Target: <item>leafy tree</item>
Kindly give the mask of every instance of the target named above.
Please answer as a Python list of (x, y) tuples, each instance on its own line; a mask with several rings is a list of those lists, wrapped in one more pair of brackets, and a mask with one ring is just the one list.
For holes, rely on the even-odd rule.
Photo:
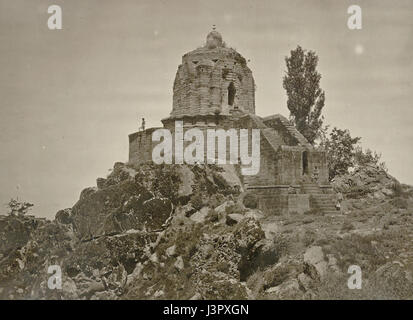
[(313, 144), (318, 135), (323, 123), (323, 118), (321, 114), (325, 101), (325, 93), (319, 86), (321, 75), (316, 69), (318, 62), (318, 57), (314, 51), (309, 51), (303, 50), (299, 45), (298, 47), (290, 52), (291, 56), (285, 58), (287, 69), (286, 74), (283, 79), (283, 86), (287, 93), (288, 98), (287, 102), (287, 106), (290, 111), (290, 117), (294, 122), (297, 130), (305, 136), (309, 142)]
[(384, 161), (381, 161), (381, 154), (371, 150), (368, 147), (364, 152), (363, 149), (359, 146), (357, 146), (355, 152), (355, 161), (357, 165), (362, 166), (370, 165), (371, 166), (376, 166), (385, 171), (387, 171), (387, 169), (386, 165)]
[(18, 216), (22, 216), (26, 214), (34, 205), (28, 202), (21, 202), (16, 199), (11, 199), (7, 205), (7, 206), (9, 210), (9, 215)]
[(356, 147), (361, 138), (359, 137), (352, 138), (348, 129), (344, 130), (339, 129), (334, 127), (329, 135), (327, 134), (328, 126), (321, 129), (321, 138), (320, 147), (324, 148), (326, 152), (327, 158), (329, 165), (329, 177), (331, 181), (336, 175), (341, 175), (347, 173), (349, 168), (354, 166), (355, 164)]

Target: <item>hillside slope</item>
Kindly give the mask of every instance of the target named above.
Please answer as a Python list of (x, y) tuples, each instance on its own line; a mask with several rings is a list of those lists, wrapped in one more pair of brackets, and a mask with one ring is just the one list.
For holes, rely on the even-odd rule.
[[(302, 215), (266, 216), (256, 208), (255, 198), (244, 191), (236, 169), (230, 166), (224, 168), (200, 166), (160, 166), (146, 165), (135, 167), (117, 162), (108, 177), (97, 179), (97, 187), (83, 189), (78, 202), (72, 208), (59, 211), (52, 222), (32, 217), (2, 216), (0, 220), (0, 298), (7, 299), (327, 299), (376, 299), (413, 298), (413, 193), (410, 187), (401, 185), (393, 178), (379, 168), (366, 166), (334, 180), (334, 189), (343, 194), (342, 211), (332, 215), (323, 215), (315, 211)], [(350, 290), (347, 286), (349, 265), (359, 265), (362, 271), (362, 290)], [(59, 265), (62, 271), (62, 289), (48, 289), (48, 280), (51, 275), (47, 272), (50, 265)]]

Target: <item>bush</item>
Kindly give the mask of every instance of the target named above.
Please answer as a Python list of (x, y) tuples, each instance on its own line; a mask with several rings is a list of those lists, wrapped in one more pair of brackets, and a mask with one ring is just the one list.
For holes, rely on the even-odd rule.
[(170, 166), (162, 165), (158, 166), (154, 169), (155, 178), (153, 182), (153, 190), (162, 197), (167, 197), (175, 204), (177, 203), (178, 195), (178, 190), (177, 186), (182, 182), (175, 166)]
[(335, 255), (338, 259), (338, 265), (343, 272), (347, 272), (348, 266), (353, 264), (360, 265), (361, 268), (367, 272), (373, 271), (386, 262), (385, 254), (383, 253), (383, 249), (378, 249), (374, 243), (383, 243), (384, 239), (382, 237), (372, 236), (363, 236), (355, 234), (351, 234), (350, 236), (342, 239), (337, 239), (328, 246), (323, 248), (326, 254), (331, 253)]
[(211, 222), (217, 222), (219, 220), (219, 216), (217, 212), (213, 209), (210, 209), (208, 212), (207, 216), (206, 217), (206, 221)]
[(29, 210), (34, 206), (32, 203), (26, 202), (21, 202), (16, 199), (11, 199), (7, 205), (7, 206), (9, 209), (9, 210), (8, 214), (12, 216), (22, 216), (28, 213)]
[(354, 166), (356, 161), (355, 160), (356, 146), (361, 138), (357, 137), (353, 138), (348, 130), (342, 130), (335, 127), (333, 128), (328, 137), (327, 133), (328, 127), (322, 129), (322, 137), (320, 147), (324, 148), (326, 152), (327, 158), (329, 165), (329, 179), (332, 180), (335, 176), (344, 174), (348, 173), (348, 169)]
[(203, 198), (201, 194), (200, 193), (196, 193), (192, 195), (190, 201), (194, 209), (199, 210), (203, 207)]
[(246, 208), (255, 209), (258, 207), (258, 197), (254, 194), (249, 192), (244, 196), (243, 201), (243, 203)]
[(391, 201), (391, 204), (397, 208), (402, 209), (406, 209), (408, 208), (408, 204), (407, 200), (401, 197), (397, 197)]
[(308, 247), (314, 243), (317, 237), (316, 233), (314, 231), (310, 230), (306, 230), (303, 236), (302, 241), (305, 247)]
[(381, 154), (371, 150), (367, 148), (365, 151), (359, 146), (355, 148), (355, 153), (354, 155), (355, 159), (355, 163), (361, 166), (371, 165), (376, 166), (385, 171), (387, 171), (386, 167), (385, 162), (381, 161)]
[(277, 262), (282, 256), (287, 255), (291, 248), (291, 243), (288, 237), (280, 233), (279, 233), (274, 236), (273, 241), (273, 247), (275, 251), (276, 253), (277, 251)]
[(350, 221), (346, 220), (346, 222), (345, 220), (342, 226), (341, 229), (342, 232), (354, 230), (355, 227), (354, 226)]
[(265, 281), (263, 287), (264, 290), (268, 289), (268, 288), (277, 286), (281, 284), (286, 280), (288, 279), (290, 271), (289, 267), (286, 265), (282, 265), (280, 266), (276, 266), (264, 273), (264, 279)]
[(405, 197), (406, 194), (404, 190), (402, 185), (397, 181), (396, 181), (392, 184), (391, 188), (395, 197)]

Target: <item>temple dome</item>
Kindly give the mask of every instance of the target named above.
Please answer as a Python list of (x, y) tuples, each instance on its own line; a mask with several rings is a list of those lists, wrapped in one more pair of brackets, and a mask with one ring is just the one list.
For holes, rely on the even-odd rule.
[(251, 70), (248, 68), (246, 59), (234, 49), (225, 46), (220, 33), (214, 30), (207, 35), (207, 37), (205, 45), (187, 53), (182, 58), (182, 63), (178, 68), (175, 79), (173, 89), (173, 108), (170, 116), (177, 119), (186, 116), (213, 115), (216, 114), (227, 115), (231, 114), (231, 110), (238, 110), (247, 113), (255, 114), (255, 85)]
[(207, 35), (206, 40), (206, 47), (210, 49), (213, 49), (217, 47), (222, 47), (223, 45), (223, 41), (222, 37), (220, 33), (214, 30)]

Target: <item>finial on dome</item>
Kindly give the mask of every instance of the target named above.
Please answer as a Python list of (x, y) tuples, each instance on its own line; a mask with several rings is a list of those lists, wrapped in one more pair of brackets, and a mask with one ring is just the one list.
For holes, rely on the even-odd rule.
[(213, 49), (217, 47), (222, 47), (223, 45), (223, 40), (221, 35), (217, 30), (216, 32), (216, 27), (215, 23), (212, 27), (212, 31), (207, 35), (206, 42), (206, 47), (209, 49)]

